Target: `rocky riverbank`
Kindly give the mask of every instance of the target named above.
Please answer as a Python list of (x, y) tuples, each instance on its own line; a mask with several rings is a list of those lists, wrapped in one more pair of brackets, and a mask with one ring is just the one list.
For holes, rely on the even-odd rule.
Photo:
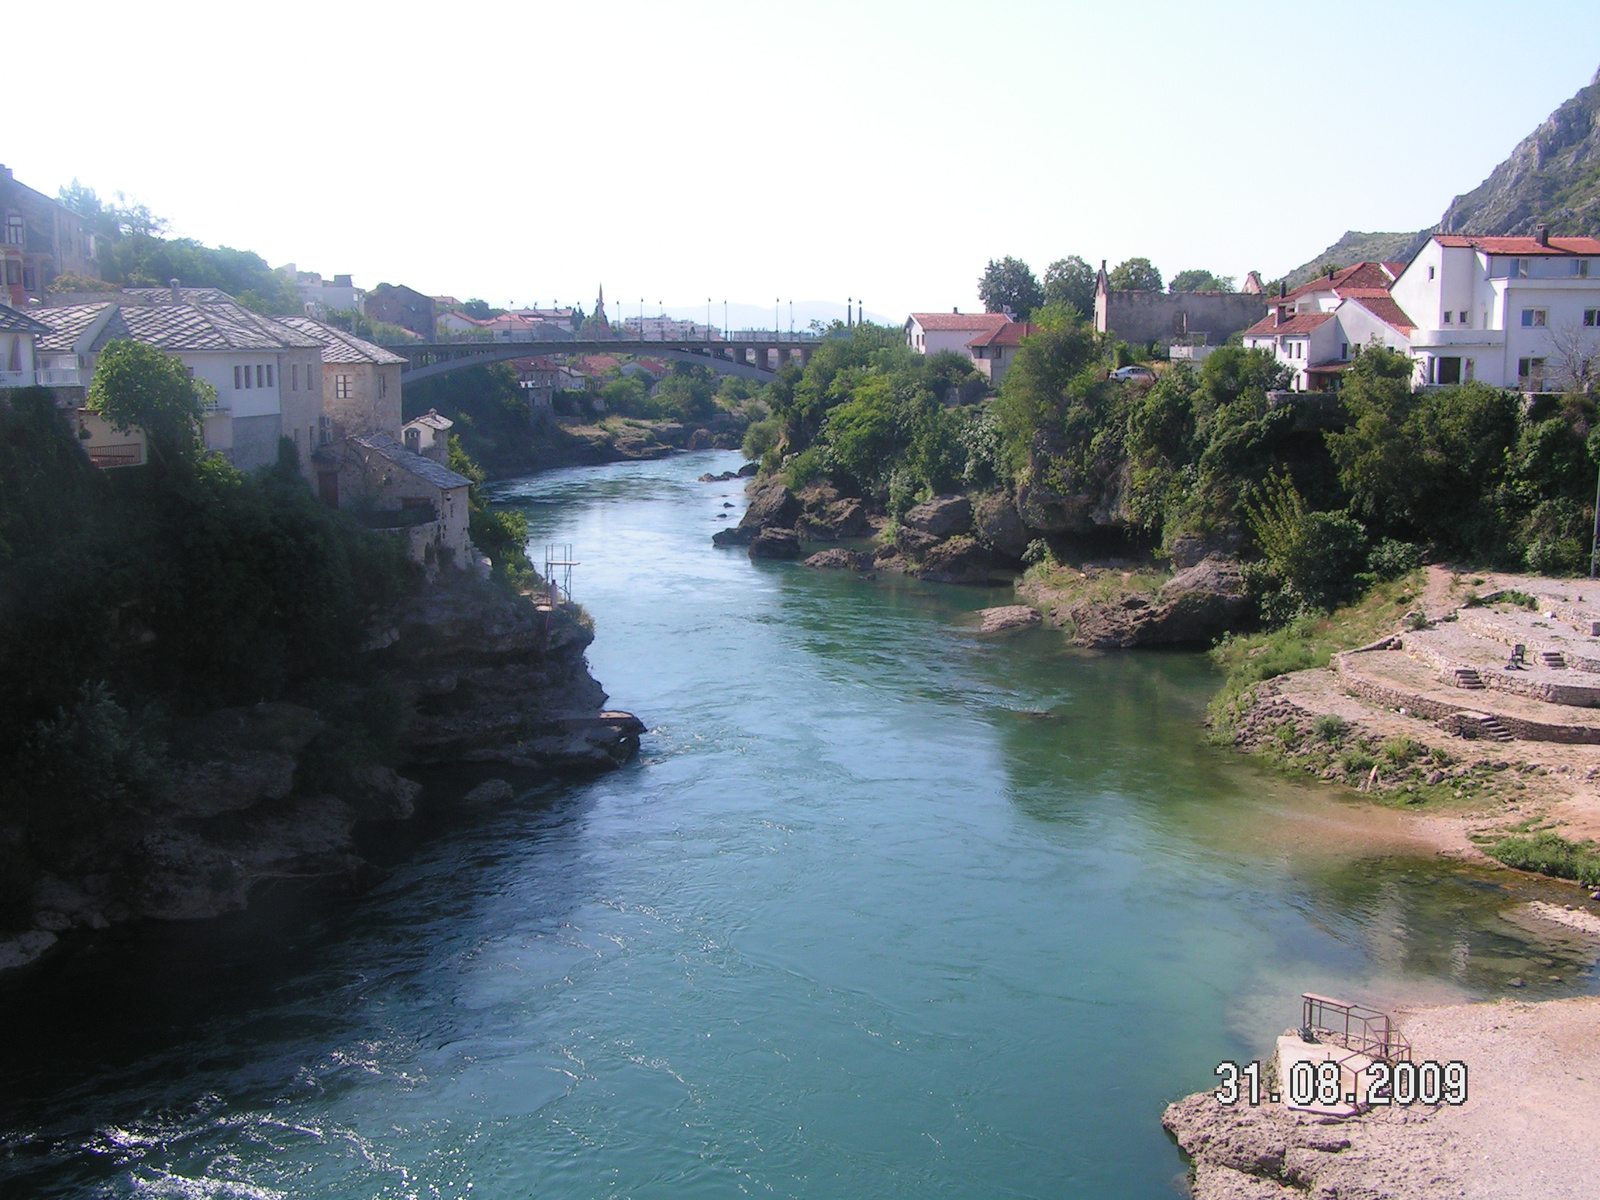
[[(1121, 649), (1145, 645), (1204, 645), (1251, 622), (1254, 611), (1235, 558), (1199, 543), (1179, 547), (1178, 573), (1086, 562), (1071, 566), (1054, 562), (1024, 569), (1030, 545), (1047, 546), (1047, 539), (1072, 525), (1059, 497), (1048, 504), (1034, 491), (939, 496), (911, 507), (896, 523), (861, 499), (844, 496), (830, 484), (814, 484), (795, 492), (779, 481), (756, 479), (748, 486), (749, 504), (738, 526), (713, 535), (715, 546), (744, 546), (752, 558), (802, 559), (809, 568), (850, 570), (861, 574), (900, 573), (935, 582), (977, 585), (1014, 585), (1019, 599), (1081, 646)], [(861, 546), (818, 546), (855, 538)]]
[[(526, 786), (555, 773), (610, 769), (636, 753), (643, 726), (632, 714), (605, 710), (606, 694), (588, 672), (583, 652), (594, 636), (588, 618), (572, 605), (544, 606), (464, 575), (427, 588), (377, 625), (368, 653), (370, 670), (361, 683), (334, 688), (311, 703), (268, 703), (213, 712), (173, 727), (170, 766), (152, 804), (124, 813), (84, 838), (68, 869), (43, 877), (34, 888), (32, 926), (0, 939), (0, 969), (25, 965), (74, 928), (101, 929), (130, 919), (202, 919), (245, 907), (252, 891), (269, 881), (294, 880), (348, 893), (370, 887), (380, 873), (355, 852), (352, 835), (356, 822), (411, 817), (424, 789), (405, 774), (412, 767), (467, 762)], [(514, 790), (508, 781), (493, 792), (508, 797)]]

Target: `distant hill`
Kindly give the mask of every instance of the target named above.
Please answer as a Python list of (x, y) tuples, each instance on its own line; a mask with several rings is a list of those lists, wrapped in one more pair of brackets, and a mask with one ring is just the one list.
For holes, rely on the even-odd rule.
[(1542, 222), (1558, 235), (1600, 235), (1600, 76), (1598, 72), (1589, 84), (1561, 106), (1513, 150), (1479, 187), (1453, 200), (1436, 226), (1413, 233), (1375, 233), (1347, 232), (1338, 242), (1285, 276), (1291, 288), (1314, 277), (1328, 263), (1341, 267), (1365, 260), (1409, 260), (1435, 231), (1492, 235), (1532, 234)]

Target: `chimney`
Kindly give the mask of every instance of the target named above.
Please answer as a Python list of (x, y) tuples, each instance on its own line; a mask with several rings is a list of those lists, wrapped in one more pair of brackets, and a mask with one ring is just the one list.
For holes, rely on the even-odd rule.
[(952, 311), (953, 315), (959, 315), (959, 306), (953, 306)]
[(180, 281), (176, 278), (169, 279), (169, 287), (171, 295), (171, 299), (175, 302), (180, 302), (181, 298), (180, 285)]
[(1286, 286), (1286, 280), (1280, 280), (1279, 298), (1281, 299), (1286, 298), (1287, 287)]
[(1332, 282), (1335, 275), (1335, 268), (1330, 264), (1327, 274), (1329, 281)]
[(1536, 242), (1542, 247), (1549, 247), (1549, 225), (1542, 223), (1537, 225), (1535, 237)]

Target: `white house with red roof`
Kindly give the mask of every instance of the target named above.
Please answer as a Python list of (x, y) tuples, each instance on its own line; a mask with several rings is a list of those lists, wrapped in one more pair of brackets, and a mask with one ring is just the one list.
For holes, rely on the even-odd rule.
[(958, 309), (948, 313), (911, 313), (905, 324), (907, 343), (911, 349), (929, 356), (945, 349), (972, 359), (969, 343), (976, 337), (994, 334), (1012, 321), (1003, 313), (962, 314)]
[(1415, 327), (1384, 285), (1399, 275), (1398, 265), (1368, 262), (1325, 275), (1277, 298), (1266, 316), (1243, 332), (1243, 346), (1268, 351), (1293, 373), (1290, 386), (1294, 391), (1318, 391), (1331, 389), (1361, 348), (1375, 341), (1401, 353), (1409, 353), (1409, 336)]
[(1567, 368), (1564, 357), (1600, 355), (1600, 240), (1587, 237), (1553, 237), (1544, 226), (1533, 236), (1434, 235), (1389, 289), (1393, 300), (1416, 324), (1409, 338), (1409, 351), (1418, 364), (1419, 383), (1446, 384), (1476, 379), (1492, 385), (1536, 392), (1556, 383)]

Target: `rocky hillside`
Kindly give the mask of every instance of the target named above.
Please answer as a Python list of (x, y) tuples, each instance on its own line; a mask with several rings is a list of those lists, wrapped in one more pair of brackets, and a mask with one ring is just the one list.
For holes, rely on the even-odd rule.
[(1557, 235), (1600, 235), (1600, 75), (1563, 104), (1513, 150), (1477, 189), (1454, 198), (1435, 227), (1413, 233), (1350, 233), (1287, 276), (1291, 288), (1311, 278), (1329, 261), (1341, 267), (1362, 260), (1410, 259), (1434, 231), (1490, 235), (1529, 235), (1543, 222)]

